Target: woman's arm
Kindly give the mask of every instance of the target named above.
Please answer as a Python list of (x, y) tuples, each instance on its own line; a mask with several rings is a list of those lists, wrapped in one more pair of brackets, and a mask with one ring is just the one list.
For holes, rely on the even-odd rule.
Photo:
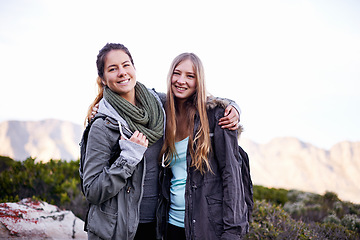
[(99, 204), (113, 197), (118, 194), (120, 190), (126, 186), (127, 179), (131, 177), (137, 165), (142, 159), (146, 148), (129, 140), (121, 140), (117, 143), (120, 145), (121, 152), (120, 155), (110, 167), (108, 161), (110, 159), (111, 149), (115, 143), (111, 141), (108, 135), (109, 129), (105, 129), (103, 119), (98, 119), (93, 124), (89, 133), (86, 151), (86, 157), (84, 165), (84, 187), (85, 195), (88, 201), (94, 204)]
[[(224, 117), (222, 117), (219, 121), (219, 125), (223, 128), (231, 130), (235, 130), (239, 129), (240, 125), (239, 126), (240, 120), (240, 115), (241, 111), (239, 106), (238, 106), (236, 102), (230, 99), (215, 97), (212, 96), (208, 98), (211, 102), (212, 100), (216, 101), (225, 103), (226, 108), (224, 113)], [(162, 103), (164, 107), (165, 106), (166, 98), (166, 94), (164, 93), (160, 93), (155, 91), (155, 89), (151, 89), (158, 95)]]
[[(223, 127), (221, 128), (232, 130), (236, 130), (240, 128), (240, 116), (241, 112), (240, 108), (235, 101), (223, 98), (212, 97), (212, 98), (217, 100), (218, 101), (222, 101), (227, 104), (226, 105), (224, 115), (219, 121), (219, 125)], [(163, 105), (164, 106), (165, 106), (166, 98), (166, 94), (157, 92), (153, 89), (153, 91), (157, 94), (161, 101)], [(98, 110), (98, 104), (97, 104), (93, 107), (91, 117), (92, 119), (96, 114)]]

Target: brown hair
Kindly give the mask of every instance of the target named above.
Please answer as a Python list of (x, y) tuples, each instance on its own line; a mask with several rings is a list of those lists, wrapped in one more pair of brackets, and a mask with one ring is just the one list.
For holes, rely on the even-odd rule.
[[(188, 59), (192, 62), (196, 79), (196, 91), (193, 96), (187, 100), (188, 119), (190, 131), (189, 144), (189, 148), (192, 160), (191, 166), (193, 166), (202, 173), (203, 173), (207, 170), (211, 171), (210, 165), (208, 161), (208, 157), (211, 147), (208, 119), (206, 109), (206, 94), (204, 70), (201, 60), (193, 53), (182, 53), (174, 59), (170, 67), (167, 78), (167, 85), (166, 120), (166, 128), (164, 144), (161, 151), (161, 156), (164, 154), (165, 163), (166, 167), (170, 165), (172, 159), (177, 155), (175, 147), (176, 127), (176, 106), (173, 93), (171, 90), (171, 82), (173, 73), (176, 67), (183, 61)], [(197, 112), (201, 122), (200, 123), (194, 138), (193, 136), (194, 126), (194, 119)]]
[(91, 105), (89, 106), (87, 114), (85, 121), (85, 124), (91, 120), (91, 115), (93, 107), (102, 99), (103, 95), (103, 90), (104, 86), (102, 82), (104, 74), (104, 67), (107, 54), (112, 50), (121, 50), (125, 52), (129, 57), (132, 64), (133, 66), (134, 64), (133, 59), (129, 51), (123, 44), (115, 43), (107, 43), (98, 53), (96, 62), (98, 74), (96, 81), (98, 88), (98, 93)]

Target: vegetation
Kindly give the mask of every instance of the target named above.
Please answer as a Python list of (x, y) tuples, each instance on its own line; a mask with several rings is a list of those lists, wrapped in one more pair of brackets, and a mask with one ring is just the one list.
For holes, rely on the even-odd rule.
[[(334, 192), (327, 192), (323, 195), (293, 190), (278, 189), (259, 186), (254, 186), (254, 198), (255, 202), (250, 231), (245, 239), (360, 239), (360, 205), (340, 200)], [(0, 202), (15, 202), (29, 197), (56, 205), (61, 208), (70, 210), (81, 219), (85, 219), (88, 205), (81, 191), (78, 171), (79, 161), (68, 162), (60, 160), (52, 160), (46, 163), (36, 163), (35, 159), (29, 158), (22, 162), (15, 161), (7, 157), (0, 157)]]
[(35, 159), (29, 158), (22, 162), (11, 160), (5, 157), (0, 157), (0, 165), (4, 170), (0, 172), (0, 202), (16, 202), (24, 198), (31, 198), (48, 202), (48, 203), (53, 204), (63, 209), (68, 209), (73, 211), (73, 213), (82, 219), (85, 219), (87, 208), (87, 203), (80, 189), (80, 182), (78, 170), (79, 165), (79, 161), (73, 161), (69, 162), (58, 160), (51, 160), (46, 163), (35, 163)]

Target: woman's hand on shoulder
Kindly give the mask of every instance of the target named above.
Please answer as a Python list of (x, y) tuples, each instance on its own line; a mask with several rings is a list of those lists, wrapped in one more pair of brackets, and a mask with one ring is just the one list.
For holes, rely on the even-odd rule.
[[(148, 146), (148, 140), (145, 135), (140, 132), (136, 130), (130, 138), (129, 141), (130, 141), (145, 147), (147, 148)], [(124, 139), (122, 136), (121, 139)]]
[(219, 124), (222, 128), (232, 130), (237, 130), (240, 126), (240, 116), (237, 110), (233, 106), (229, 105), (230, 106), (227, 106), (224, 113), (224, 117), (223, 117), (219, 120)]
[(93, 119), (97, 113), (98, 112), (99, 104), (96, 104), (92, 109), (91, 115), (91, 119)]

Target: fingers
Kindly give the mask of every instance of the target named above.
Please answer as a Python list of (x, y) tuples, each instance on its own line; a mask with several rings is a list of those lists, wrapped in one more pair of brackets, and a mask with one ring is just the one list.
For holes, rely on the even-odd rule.
[(235, 124), (235, 127), (233, 124), (233, 127), (229, 127), (228, 129), (234, 131), (232, 130), (237, 130), (239, 128), (239, 124)]
[[(237, 111), (234, 107), (230, 106), (228, 106), (225, 110), (224, 117), (219, 120), (219, 125), (223, 127), (222, 128), (231, 130), (235, 130), (239, 128), (239, 124), (238, 124), (240, 121), (239, 115)], [(228, 109), (228, 113), (227, 111)]]
[(230, 105), (226, 107), (224, 114), (224, 116), (226, 116), (231, 112), (232, 106)]
[(239, 115), (238, 111), (232, 106), (228, 106), (230, 107), (230, 111), (229, 114), (228, 114), (231, 119), (234, 119), (235, 117), (235, 121), (240, 122)]
[(129, 140), (140, 145), (145, 146), (143, 147), (148, 147), (148, 140), (145, 135), (140, 132), (136, 130)]
[[(223, 125), (220, 127), (224, 129), (235, 130), (239, 128), (239, 124), (235, 122), (236, 123), (231, 122), (228, 124)], [(219, 124), (220, 126), (220, 123)]]
[(96, 114), (98, 111), (99, 104), (96, 104), (92, 109), (91, 118), (94, 118)]
[(237, 124), (238, 120), (238, 119), (235, 114), (232, 113), (233, 111), (229, 113), (228, 116), (222, 117), (219, 121), (219, 125), (224, 126), (222, 127), (228, 128), (233, 126)]

